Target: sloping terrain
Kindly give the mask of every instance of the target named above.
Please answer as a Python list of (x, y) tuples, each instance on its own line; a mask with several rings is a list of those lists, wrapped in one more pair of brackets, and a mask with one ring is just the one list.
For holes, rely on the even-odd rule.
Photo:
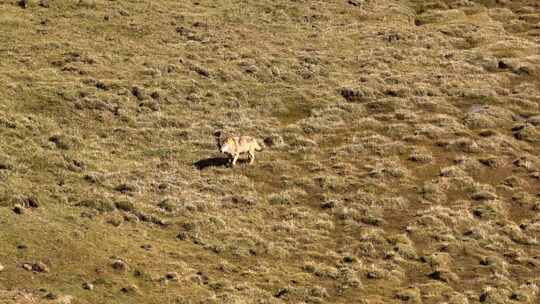
[[(535, 0), (298, 0), (224, 1), (7, 0), (0, 3), (0, 303), (539, 303), (540, 293), (540, 3)], [(217, 149), (213, 133), (221, 130), (224, 134), (253, 135), (266, 145), (253, 164), (228, 168)]]

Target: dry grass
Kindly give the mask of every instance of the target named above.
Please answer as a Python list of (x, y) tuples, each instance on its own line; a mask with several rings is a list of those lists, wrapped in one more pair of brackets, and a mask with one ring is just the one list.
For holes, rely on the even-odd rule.
[[(228, 1), (19, 1), (0, 2), (0, 245), (0, 303), (363, 303), (537, 303), (540, 299), (540, 201), (540, 108), (540, 58), (539, 31), (540, 9), (535, 1), (448, 0), (408, 1)], [(227, 134), (250, 134), (266, 145), (253, 164), (228, 168), (217, 150), (213, 134), (217, 129)], [(25, 265), (45, 265), (45, 272)]]

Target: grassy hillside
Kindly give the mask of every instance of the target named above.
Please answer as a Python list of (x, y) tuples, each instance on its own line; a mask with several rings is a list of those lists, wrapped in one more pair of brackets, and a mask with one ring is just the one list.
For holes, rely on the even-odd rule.
[[(537, 303), (540, 299), (540, 6), (536, 0), (259, 0), (121, 1), (105, 0), (0, 0), (0, 303), (464, 303)], [(253, 165), (225, 166), (212, 134), (220, 129), (224, 134), (251, 135), (266, 145)]]

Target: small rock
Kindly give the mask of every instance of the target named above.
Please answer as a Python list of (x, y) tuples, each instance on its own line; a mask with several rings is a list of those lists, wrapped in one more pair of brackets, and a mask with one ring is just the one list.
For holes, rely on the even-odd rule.
[(116, 260), (114, 260), (111, 265), (114, 269), (121, 271), (126, 271), (128, 269), (128, 265), (123, 261), (118, 259)]
[(117, 12), (120, 14), (120, 15), (125, 17), (130, 15), (130, 14), (127, 10), (121, 9)]
[(482, 164), (488, 167), (492, 168), (496, 168), (498, 165), (497, 159), (492, 157), (490, 158), (480, 158), (479, 161)]
[(159, 277), (158, 281), (161, 286), (165, 286), (169, 284), (169, 280), (164, 277), (160, 278)]
[(9, 161), (3, 160), (1, 161), (0, 162), (0, 170), (12, 170), (13, 168), (13, 166)]
[(169, 224), (168, 221), (167, 221), (156, 216), (150, 214), (146, 214), (142, 212), (137, 212), (136, 214), (139, 220), (143, 222), (153, 223), (154, 224), (162, 226), (165, 226)]
[(111, 89), (111, 86), (108, 84), (102, 81), (100, 81), (98, 80), (95, 85), (96, 87), (97, 88), (101, 90), (105, 90), (106, 91)]
[(269, 147), (274, 147), (278, 148), (284, 146), (285, 144), (283, 138), (279, 135), (274, 134), (274, 135), (269, 136), (264, 139), (264, 144)]
[(450, 271), (446, 270), (437, 270), (428, 275), (430, 278), (436, 280), (448, 283), (458, 281), (458, 279), (457, 275)]
[(374, 271), (369, 271), (366, 273), (366, 277), (369, 279), (381, 279), (382, 275), (380, 272)]
[(348, 0), (348, 4), (355, 6), (361, 6), (359, 5), (363, 4), (364, 0)]
[(525, 128), (527, 126), (524, 124), (519, 124), (514, 126), (510, 129), (515, 132), (518, 131), (519, 131)]
[(210, 77), (210, 71), (207, 69), (203, 67), (193, 65), (192, 70), (194, 71), (200, 75), (206, 77)]
[(133, 271), (133, 275), (136, 277), (141, 277), (146, 274), (140, 269), (136, 269)]
[(1, 263), (0, 266), (0, 272), (2, 272), (5, 268)]
[(209, 276), (207, 275), (208, 274), (202, 271), (198, 271), (197, 274), (198, 275), (199, 275), (202, 280), (204, 284), (207, 284), (209, 280)]
[(24, 209), (20, 204), (19, 206), (18, 204), (13, 207), (13, 212), (17, 214), (22, 214), (24, 213)]
[(49, 1), (47, 0), (40, 0), (40, 4), (39, 4), (40, 6), (45, 8), (49, 8)]
[(510, 297), (511, 300), (522, 302), (527, 302), (528, 298), (526, 295), (518, 291), (519, 292), (513, 292)]
[(131, 90), (131, 92), (136, 98), (140, 100), (144, 100), (145, 99), (145, 95), (142, 90), (142, 89), (138, 88), (140, 87), (134, 86)]
[(147, 108), (154, 111), (159, 111), (160, 109), (160, 104), (154, 101), (144, 101), (146, 102), (141, 102), (139, 105), (139, 107), (143, 108)]
[(356, 258), (352, 256), (344, 256), (342, 260), (343, 262), (347, 263), (351, 263), (356, 262)]
[(124, 183), (125, 184), (121, 184), (115, 187), (114, 190), (115, 190), (122, 193), (127, 193), (134, 192), (136, 189), (137, 188), (133, 185), (128, 184)]
[(145, 244), (141, 245), (141, 248), (148, 251), (148, 250), (152, 249), (152, 245), (150, 244)]
[(62, 150), (67, 150), (71, 149), (71, 145), (68, 141), (66, 137), (61, 135), (54, 135), (50, 137), (49, 136), (49, 141), (53, 143), (58, 148)]
[(185, 232), (181, 232), (177, 235), (177, 239), (178, 239), (183, 241), (188, 239), (189, 238), (189, 234)]
[(54, 300), (58, 299), (58, 295), (52, 292), (50, 292), (46, 294), (45, 298), (49, 300)]
[(339, 94), (347, 101), (350, 102), (360, 102), (367, 101), (370, 97), (368, 92), (363, 91), (357, 88), (345, 87), (344, 87), (339, 90)]
[(24, 263), (23, 265), (22, 263), (22, 268), (28, 271), (31, 271), (32, 269), (32, 265), (28, 263)]
[(88, 290), (92, 290), (94, 289), (94, 285), (88, 282), (86, 282), (82, 284), (83, 289)]
[(25, 8), (26, 10), (27, 6), (28, 8), (29, 2), (28, 0), (19, 0), (18, 3), (18, 4), (21, 8)]
[(514, 73), (519, 74), (527, 74), (530, 72), (528, 68), (526, 66), (522, 66), (520, 62), (513, 59), (508, 58), (504, 58), (498, 61), (498, 68), (504, 70), (508, 70)]
[(324, 202), (321, 204), (321, 208), (324, 209), (334, 209), (338, 204), (337, 202), (333, 201), (326, 201), (328, 202)]
[(138, 287), (136, 285), (132, 284), (131, 285), (123, 287), (121, 290), (122, 292), (127, 293), (137, 293), (138, 291)]
[(97, 174), (93, 173), (88, 173), (90, 174), (87, 174), (82, 178), (86, 181), (90, 183), (95, 183), (99, 182), (100, 178)]
[(519, 126), (512, 129), (514, 132), (513, 134), (516, 139), (531, 142), (536, 142), (540, 141), (540, 133), (537, 129), (537, 128), (531, 125), (526, 125), (522, 127)]
[(514, 73), (520, 75), (530, 75), (532, 72), (530, 68), (526, 66), (521, 66), (516, 69), (513, 70)]
[(289, 290), (285, 288), (280, 288), (282, 289), (279, 289), (277, 293), (273, 297), (280, 298), (289, 293)]
[(487, 300), (489, 295), (487, 291), (485, 291), (481, 293), (479, 297), (479, 301), (482, 303), (486, 301)]
[(489, 129), (485, 130), (481, 130), (479, 133), (480, 136), (485, 137), (489, 137), (493, 136), (497, 134), (494, 130), (490, 130)]
[(42, 262), (38, 261), (32, 265), (32, 271), (41, 273), (45, 272), (45, 273), (49, 272), (49, 267), (45, 264)]
[(421, 299), (420, 292), (417, 288), (412, 288), (412, 287), (400, 291), (396, 293), (395, 297), (400, 300), (404, 302), (415, 303), (421, 303)]
[(177, 281), (179, 280), (179, 276), (178, 273), (174, 272), (169, 272), (165, 274), (165, 278), (172, 281)]

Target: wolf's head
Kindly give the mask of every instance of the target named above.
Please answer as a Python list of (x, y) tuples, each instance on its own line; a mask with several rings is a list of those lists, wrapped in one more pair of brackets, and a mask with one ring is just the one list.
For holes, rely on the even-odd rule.
[(234, 146), (234, 140), (231, 138), (226, 138), (222, 144), (220, 146), (220, 152), (223, 153), (231, 153), (231, 151)]
[(213, 132), (215, 133), (213, 134), (216, 141), (217, 146), (220, 151), (221, 151), (221, 131), (215, 131), (217, 132)]

